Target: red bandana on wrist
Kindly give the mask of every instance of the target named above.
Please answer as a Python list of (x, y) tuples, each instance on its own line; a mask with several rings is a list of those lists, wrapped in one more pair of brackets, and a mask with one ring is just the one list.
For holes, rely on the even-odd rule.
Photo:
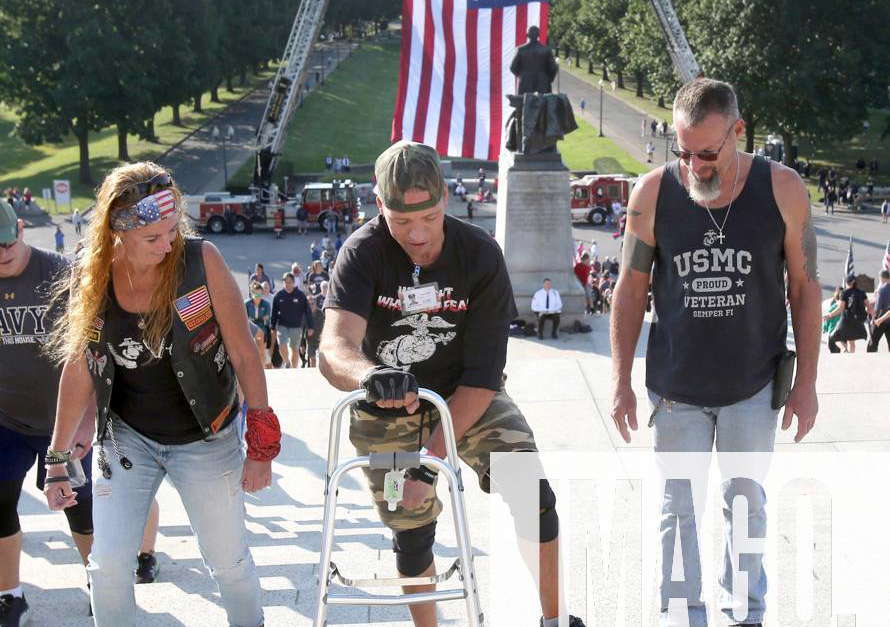
[(281, 431), (279, 422), (274, 412), (270, 407), (261, 409), (248, 409), (247, 416), (247, 428), (245, 436), (248, 450), (247, 455), (249, 459), (263, 462), (272, 460), (279, 454), (280, 450)]

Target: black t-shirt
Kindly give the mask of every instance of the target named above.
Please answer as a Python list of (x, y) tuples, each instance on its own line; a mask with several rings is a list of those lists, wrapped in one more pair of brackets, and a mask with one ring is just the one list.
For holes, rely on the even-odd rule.
[(844, 317), (851, 321), (864, 322), (866, 315), (866, 309), (865, 305), (866, 297), (865, 292), (854, 287), (845, 289), (841, 298), (845, 304)]
[(173, 371), (170, 352), (172, 348), (170, 335), (165, 341), (159, 355), (153, 355), (143, 340), (139, 315), (122, 310), (114, 296), (114, 289), (109, 287), (110, 304), (106, 320), (108, 349), (115, 366), (115, 375), (110, 405), (112, 411), (137, 432), (161, 444), (173, 445), (194, 442), (203, 438), (203, 432), (190, 407)]
[(320, 291), (320, 284), (325, 281), (329, 281), (330, 277), (326, 270), (318, 273), (314, 272), (309, 273), (306, 278), (306, 287), (307, 293), (314, 295), (318, 295)]
[(0, 279), (0, 425), (23, 434), (42, 436), (51, 435), (53, 429), (60, 372), (40, 350), (52, 328), (53, 313), (49, 311), (51, 281), (69, 265), (64, 257), (52, 252), (32, 247), (28, 264), (19, 276)]
[[(503, 256), (496, 242), (482, 229), (449, 216), (445, 217), (445, 240), (440, 257), (431, 265), (422, 269), (419, 278), (420, 285), (437, 282), (440, 306), (434, 311), (402, 316), (399, 291), (412, 285), (413, 262), (389, 232), (385, 221), (379, 215), (354, 233), (343, 246), (332, 276), (325, 308), (343, 309), (361, 316), (369, 322), (361, 350), (371, 361), (408, 370), (416, 376), (419, 386), (432, 389), (447, 399), (459, 385), (500, 390), (505, 362), (509, 324), (517, 315), (512, 289)], [(375, 406), (370, 410), (381, 414), (405, 413), (381, 410)]]

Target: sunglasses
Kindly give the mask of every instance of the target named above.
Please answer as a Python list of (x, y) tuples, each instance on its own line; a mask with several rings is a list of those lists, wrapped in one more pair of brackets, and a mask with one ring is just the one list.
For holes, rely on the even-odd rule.
[(0, 249), (7, 250), (8, 250), (14, 247), (18, 242), (18, 240), (16, 240), (10, 243), (0, 243)]
[(697, 152), (680, 150), (676, 143), (675, 139), (670, 150), (677, 158), (687, 163), (695, 156), (702, 161), (712, 162), (717, 160), (722, 149), (728, 139), (730, 132), (735, 126), (736, 120), (728, 128), (723, 140), (718, 149), (714, 151), (703, 151)]
[(122, 195), (126, 197), (132, 198), (134, 203), (138, 200), (163, 189), (171, 187), (174, 183), (172, 176), (167, 172), (162, 172), (147, 180), (135, 183)]

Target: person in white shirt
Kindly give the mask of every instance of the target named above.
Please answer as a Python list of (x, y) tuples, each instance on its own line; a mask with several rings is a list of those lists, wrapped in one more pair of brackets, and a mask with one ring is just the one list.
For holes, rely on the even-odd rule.
[(82, 235), (82, 224), (83, 220), (81, 215), (78, 209), (74, 209), (72, 217), (72, 222), (75, 228), (76, 235)]
[(544, 325), (545, 321), (549, 319), (552, 325), (552, 330), (551, 337), (557, 340), (562, 304), (561, 298), (557, 290), (553, 289), (550, 278), (545, 278), (543, 282), (543, 288), (537, 291), (533, 296), (531, 308), (538, 318), (538, 338), (543, 340)]

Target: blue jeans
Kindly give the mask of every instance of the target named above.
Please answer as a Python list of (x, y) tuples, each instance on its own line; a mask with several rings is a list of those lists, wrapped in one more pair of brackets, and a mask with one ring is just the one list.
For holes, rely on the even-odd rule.
[[(772, 381), (752, 397), (724, 407), (702, 407), (667, 400), (649, 391), (652, 412), (650, 422), (654, 427), (655, 454), (681, 452), (710, 453), (715, 446), (718, 453), (760, 452), (768, 455), (754, 456), (759, 467), (744, 470), (749, 477), (763, 477), (774, 445), (779, 412), (771, 408)], [(705, 627), (708, 623), (707, 611), (701, 594), (701, 568), (696, 531), (702, 520), (702, 506), (695, 510), (689, 482), (669, 480), (666, 484), (661, 516), (660, 531), (662, 554), (662, 567), (659, 576), (662, 627), (687, 624), (685, 617), (678, 623), (668, 615), (669, 599), (686, 599), (689, 627)], [(722, 482), (725, 547), (722, 575), (718, 579), (720, 589), (718, 597), (720, 609), (732, 622), (761, 623), (765, 611), (766, 575), (762, 565), (762, 553), (741, 553), (737, 570), (747, 574), (748, 583), (747, 608), (747, 616), (738, 621), (733, 615), (733, 567), (731, 559), (733, 523), (732, 504), (736, 495), (743, 495), (748, 501), (748, 538), (766, 538), (765, 492), (757, 481), (736, 476)], [(683, 581), (671, 581), (675, 543), (678, 529), (681, 537), (683, 572)], [(745, 616), (745, 609), (737, 609), (739, 617)]]
[(241, 483), (244, 456), (240, 434), (240, 416), (209, 439), (182, 445), (163, 445), (139, 434), (119, 419), (114, 419), (114, 433), (122, 453), (134, 464), (129, 471), (121, 467), (110, 441), (106, 440), (105, 449), (112, 476), (106, 480), (97, 467), (94, 473), (94, 515), (95, 535), (87, 569), (90, 577), (93, 609), (97, 627), (117, 627), (136, 624), (137, 619), (133, 581), (136, 559), (150, 505), (163, 478), (167, 476), (180, 495), (198, 542), (204, 562), (217, 584), (230, 626), (255, 627), (263, 623), (260, 587), (255, 565), (247, 545), (244, 500)]

